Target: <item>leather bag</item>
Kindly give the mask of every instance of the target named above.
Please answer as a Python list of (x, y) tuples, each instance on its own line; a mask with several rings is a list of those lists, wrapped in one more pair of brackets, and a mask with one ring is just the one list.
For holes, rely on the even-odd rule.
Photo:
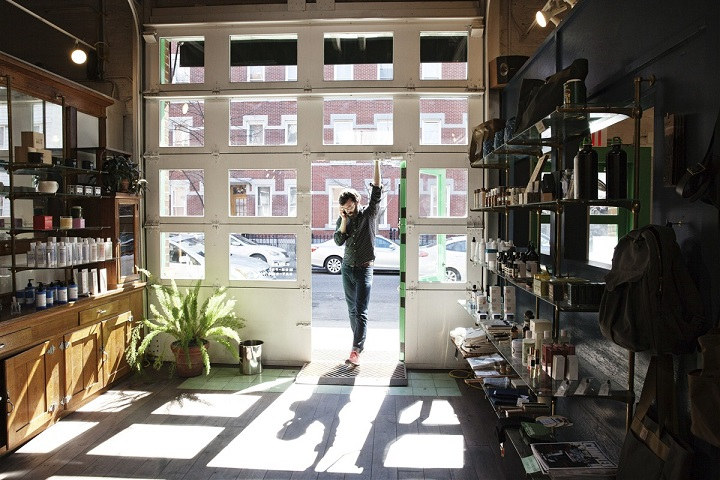
[(691, 433), (702, 440), (715, 446), (720, 447), (720, 392), (720, 328), (715, 328), (699, 338), (703, 359), (703, 369), (690, 371), (688, 377), (690, 402), (691, 428)]
[[(686, 480), (691, 477), (693, 452), (687, 444), (679, 439), (674, 404), (674, 389), (672, 357), (668, 355), (652, 356), (639, 402), (632, 421), (630, 429), (627, 433), (621, 451), (616, 480)], [(656, 400), (656, 418), (652, 418), (651, 405), (653, 400)]]

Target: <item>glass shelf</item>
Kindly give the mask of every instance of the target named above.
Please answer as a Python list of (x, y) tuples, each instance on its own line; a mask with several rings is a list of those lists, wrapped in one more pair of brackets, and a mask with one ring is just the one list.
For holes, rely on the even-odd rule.
[(640, 201), (633, 199), (602, 199), (594, 200), (572, 199), (562, 199), (543, 202), (536, 202), (524, 204), (512, 205), (506, 205), (491, 207), (480, 207), (470, 208), (470, 211), (481, 212), (505, 212), (511, 210), (544, 210), (557, 211), (566, 206), (584, 206), (588, 207), (593, 206), (601, 206), (625, 208), (629, 210), (635, 210), (640, 208)]
[[(616, 400), (624, 403), (633, 402), (635, 398), (630, 392), (619, 385), (612, 379), (602, 375), (589, 364), (585, 362), (578, 356), (578, 381), (555, 380), (542, 369), (537, 372), (534, 378), (527, 366), (523, 365), (520, 357), (513, 356), (511, 352), (511, 340), (497, 340), (493, 336), (478, 319), (476, 313), (469, 311), (464, 300), (458, 300), (459, 304), (472, 318), (476, 324), (484, 329), (490, 340), (495, 346), (502, 357), (506, 360), (508, 364), (527, 385), (530, 391), (537, 397), (546, 397), (605, 398)], [(579, 395), (574, 394), (583, 379), (591, 379), (590, 393)], [(610, 396), (598, 395), (599, 389), (606, 381), (610, 381)], [(566, 390), (564, 395), (558, 395), (558, 389), (566, 383)]]
[(59, 267), (31, 267), (25, 266), (7, 267), (3, 267), (16, 272), (26, 271), (41, 270), (55, 270), (70, 269), (81, 268), (89, 266), (117, 260), (117, 258), (109, 258), (111, 259), (99, 260), (94, 262), (90, 262)]
[(21, 228), (10, 229), (10, 234), (37, 233), (54, 233), (59, 234), (65, 232), (87, 232), (100, 231), (112, 228), (108, 226), (89, 226), (91, 227), (60, 229), (61, 228), (45, 229)]
[(32, 192), (15, 192), (11, 193), (5, 193), (9, 198), (18, 200), (27, 199), (54, 198), (92, 199), (109, 198), (114, 198), (111, 196), (103, 195), (99, 196), (93, 195), (89, 195), (71, 194), (59, 192), (54, 193)]
[(17, 163), (9, 164), (5, 163), (3, 166), (17, 175), (36, 175), (40, 173), (76, 174), (84, 174), (93, 175), (106, 173), (99, 170), (93, 169), (86, 169), (61, 165), (40, 164), (26, 163)]
[(590, 104), (585, 106), (569, 107), (559, 107), (549, 115), (522, 131), (517, 133), (508, 141), (484, 157), (471, 163), (471, 167), (482, 168), (506, 169), (514, 161), (531, 156), (540, 156), (542, 147), (557, 147), (570, 140), (579, 139), (588, 135), (591, 130), (595, 131), (627, 118), (631, 118), (634, 113), (632, 108), (595, 105)]
[(507, 276), (495, 270), (489, 269), (486, 264), (480, 264), (485, 270), (499, 277), (509, 284), (549, 304), (562, 312), (598, 312), (600, 306), (596, 305), (573, 305), (566, 301), (558, 302), (547, 296), (539, 295), (535, 293), (531, 284), (532, 278), (520, 279)]

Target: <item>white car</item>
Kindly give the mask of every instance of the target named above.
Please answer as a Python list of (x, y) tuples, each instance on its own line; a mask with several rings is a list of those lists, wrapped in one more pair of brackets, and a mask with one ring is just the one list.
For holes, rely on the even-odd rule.
[(242, 235), (238, 234), (230, 234), (229, 239), (229, 251), (231, 259), (234, 257), (247, 257), (259, 259), (269, 264), (271, 268), (276, 269), (285, 268), (290, 266), (291, 260), (286, 251), (278, 247), (258, 244)]
[[(419, 274), (421, 280), (430, 281), (459, 282), (466, 277), (466, 260), (467, 239), (464, 235), (447, 239), (445, 245), (445, 256), (442, 262), (438, 262), (437, 245), (432, 245), (419, 248)], [(323, 268), (331, 274), (340, 274), (345, 246), (337, 246), (333, 239), (311, 246), (311, 266)], [(400, 259), (400, 246), (380, 235), (376, 235), (374, 269), (379, 270), (399, 271)], [(444, 272), (444, 277), (437, 275), (437, 271)]]
[[(336, 245), (333, 239), (320, 243), (311, 245), (311, 266), (324, 268), (328, 272), (332, 274), (340, 274), (344, 252), (344, 245), (340, 246)], [(376, 235), (375, 240), (375, 254), (374, 269), (379, 270), (394, 270), (399, 271), (400, 257), (400, 246), (380, 235)]]
[[(459, 282), (466, 278), (467, 250), (467, 236), (458, 236), (446, 239), (444, 253), (444, 257), (438, 255), (439, 249), (437, 244), (421, 247), (419, 251), (420, 260), (419, 265), (419, 271), (420, 280), (431, 281)], [(444, 279), (439, 276), (442, 274), (437, 272), (444, 272)]]
[[(168, 254), (162, 272), (162, 278), (186, 278), (201, 279), (204, 275), (205, 265), (204, 246), (200, 244), (196, 245), (170, 240)], [(250, 257), (230, 257), (230, 280), (269, 280), (275, 277), (270, 267), (265, 261)]]

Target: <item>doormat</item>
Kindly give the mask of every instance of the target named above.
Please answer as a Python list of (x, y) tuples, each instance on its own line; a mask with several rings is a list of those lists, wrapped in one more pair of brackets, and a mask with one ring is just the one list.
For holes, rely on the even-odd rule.
[(299, 384), (325, 385), (374, 386), (407, 386), (408, 382), (405, 364), (401, 362), (362, 362), (360, 366), (347, 365), (343, 363), (324, 361), (312, 361), (304, 365), (294, 381)]

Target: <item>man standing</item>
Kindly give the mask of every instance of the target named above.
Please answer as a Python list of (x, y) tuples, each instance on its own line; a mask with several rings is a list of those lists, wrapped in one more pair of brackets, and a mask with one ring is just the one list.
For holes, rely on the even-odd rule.
[(375, 258), (374, 249), (380, 200), (382, 191), (379, 160), (375, 159), (374, 172), (371, 195), (367, 207), (360, 207), (360, 195), (355, 189), (344, 189), (339, 196), (340, 216), (337, 221), (334, 240), (337, 245), (345, 245), (342, 269), (342, 278), (353, 337), (353, 344), (351, 352), (346, 362), (355, 366), (359, 365), (359, 355), (363, 350), (366, 337), (368, 306), (373, 277), (373, 262)]

